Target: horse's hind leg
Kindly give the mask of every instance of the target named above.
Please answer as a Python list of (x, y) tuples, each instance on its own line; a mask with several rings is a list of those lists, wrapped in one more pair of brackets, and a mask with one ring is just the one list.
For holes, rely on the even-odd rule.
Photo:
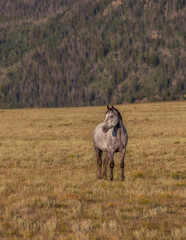
[(97, 162), (97, 178), (100, 179), (102, 178), (102, 149), (101, 151), (98, 147), (94, 146), (96, 152)]
[(103, 164), (104, 168), (103, 173), (103, 178), (106, 179), (107, 179), (107, 167), (109, 158), (107, 154), (104, 159), (104, 163)]
[(121, 152), (121, 159), (120, 163), (121, 171), (121, 181), (124, 181), (125, 177), (124, 176), (124, 161), (126, 150), (126, 148), (124, 148)]

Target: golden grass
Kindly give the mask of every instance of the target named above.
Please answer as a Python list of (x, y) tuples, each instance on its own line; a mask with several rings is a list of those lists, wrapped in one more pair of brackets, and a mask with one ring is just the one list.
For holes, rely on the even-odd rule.
[(115, 155), (114, 181), (96, 180), (96, 161), (92, 143), (92, 134), (96, 125), (104, 119), (105, 107), (97, 107), (54, 109), (38, 109), (0, 110), (0, 238), (11, 239), (110, 239), (116, 240), (121, 239), (171, 239), (180, 240), (186, 238), (186, 200), (186, 102), (172, 102), (170, 103), (160, 103), (138, 104), (117, 106), (122, 114), (129, 135), (129, 139), (125, 163), (125, 182), (120, 181), (119, 155)]

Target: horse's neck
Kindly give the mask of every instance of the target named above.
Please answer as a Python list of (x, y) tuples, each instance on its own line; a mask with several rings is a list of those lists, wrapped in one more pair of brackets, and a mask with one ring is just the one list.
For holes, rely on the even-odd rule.
[(122, 128), (124, 125), (121, 119), (119, 119), (117, 126), (117, 128)]

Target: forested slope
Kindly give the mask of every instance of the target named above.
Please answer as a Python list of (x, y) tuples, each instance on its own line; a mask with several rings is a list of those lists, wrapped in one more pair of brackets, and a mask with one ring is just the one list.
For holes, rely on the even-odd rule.
[(0, 0), (0, 107), (47, 107), (70, 106), (99, 105), (113, 103), (131, 102), (145, 100), (152, 101), (181, 99), (186, 94), (185, 77), (185, 65), (186, 61), (185, 48), (185, 0), (116, 0), (36, 0)]

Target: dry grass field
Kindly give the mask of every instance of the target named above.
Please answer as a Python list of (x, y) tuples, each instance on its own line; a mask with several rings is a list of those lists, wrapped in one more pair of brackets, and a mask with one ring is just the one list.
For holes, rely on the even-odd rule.
[(104, 119), (106, 107), (96, 107), (76, 108), (0, 110), (0, 239), (71, 239), (118, 240), (122, 239), (181, 240), (186, 239), (186, 102), (172, 102), (168, 103), (155, 103), (124, 105), (116, 106), (122, 114), (125, 125), (128, 131), (129, 139), (125, 161), (125, 182), (120, 182), (120, 174), (119, 155), (115, 154), (114, 181), (96, 180), (96, 161), (92, 143), (92, 136), (95, 126)]

